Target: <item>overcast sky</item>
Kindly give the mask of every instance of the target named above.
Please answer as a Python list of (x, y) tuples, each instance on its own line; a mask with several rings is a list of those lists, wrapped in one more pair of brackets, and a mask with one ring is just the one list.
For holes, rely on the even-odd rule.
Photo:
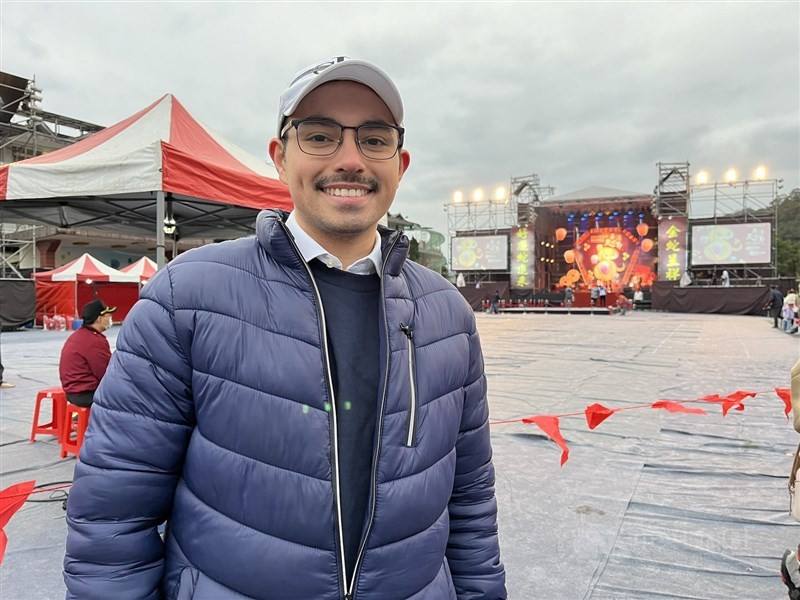
[(43, 109), (106, 125), (114, 124), (167, 92), (173, 93), (201, 122), (265, 160), (266, 142), (275, 127), (277, 98), (295, 71), (339, 53), (372, 61), (386, 70), (396, 82), (406, 103), (406, 139), (413, 161), (393, 206), (410, 219), (445, 231), (446, 221), (442, 206), (455, 189), (492, 188), (516, 176), (534, 173), (564, 194), (592, 184), (650, 193), (655, 185), (657, 161), (691, 161), (693, 171), (705, 169), (719, 178), (730, 165), (747, 175), (758, 164), (766, 164), (771, 176), (784, 177), (786, 190), (800, 185), (800, 6), (797, 2), (631, 4), (367, 3), (65, 3), (10, 2), (0, 0), (0, 70), (36, 79), (43, 92)]

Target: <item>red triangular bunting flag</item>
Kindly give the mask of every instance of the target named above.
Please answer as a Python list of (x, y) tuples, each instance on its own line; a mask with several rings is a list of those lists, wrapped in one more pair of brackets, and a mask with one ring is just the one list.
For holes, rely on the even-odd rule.
[(728, 400), (740, 402), (745, 399), (749, 397), (753, 397), (757, 395), (757, 392), (738, 390), (726, 396), (727, 401)]
[(776, 393), (783, 401), (785, 405), (784, 409), (785, 413), (785, 416), (788, 416), (792, 409), (791, 396), (789, 388), (774, 388)]
[(700, 408), (690, 408), (679, 402), (667, 400), (660, 400), (653, 403), (651, 407), (655, 409), (664, 409), (670, 412), (678, 413), (699, 414), (707, 414), (706, 411)]
[(717, 403), (721, 403), (725, 400), (717, 394), (715, 394), (706, 396), (700, 398), (700, 400), (707, 402)]
[(8, 523), (10, 519), (25, 502), (35, 486), (35, 481), (26, 481), (11, 486), (1, 491), (0, 492), (0, 563), (1, 565), (7, 543), (7, 538), (2, 529)]
[(744, 404), (739, 400), (723, 400), (722, 405), (722, 412), (723, 416), (727, 415), (731, 408), (734, 408), (739, 411), (743, 411), (745, 408)]
[(563, 436), (561, 435), (558, 417), (542, 415), (535, 416), (523, 418), (522, 422), (526, 424), (535, 424), (553, 441), (561, 448), (562, 452), (560, 462), (562, 467), (569, 458), (569, 449)]
[(588, 426), (590, 430), (593, 430), (609, 417), (616, 412), (616, 409), (610, 409), (599, 403), (594, 403), (585, 407), (585, 415)]
[(746, 396), (737, 396), (740, 394), (755, 395), (754, 393), (748, 392), (737, 392), (726, 397), (721, 397), (717, 394), (706, 396), (700, 398), (701, 401), (720, 404), (722, 407), (722, 413), (725, 417), (730, 410), (732, 407), (740, 411), (744, 411), (744, 405), (741, 400)]

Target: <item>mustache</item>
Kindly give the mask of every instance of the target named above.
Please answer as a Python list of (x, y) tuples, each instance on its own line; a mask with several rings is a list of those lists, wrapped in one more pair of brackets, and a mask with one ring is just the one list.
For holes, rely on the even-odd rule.
[(367, 186), (370, 192), (376, 192), (379, 188), (379, 181), (375, 178), (365, 177), (355, 172), (350, 172), (331, 176), (323, 176), (314, 180), (314, 185), (318, 190), (322, 191), (324, 187), (338, 183), (350, 183)]

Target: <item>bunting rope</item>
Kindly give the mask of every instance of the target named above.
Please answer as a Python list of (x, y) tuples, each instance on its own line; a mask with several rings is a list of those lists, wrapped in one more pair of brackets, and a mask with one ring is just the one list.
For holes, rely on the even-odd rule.
[[(760, 395), (775, 393), (784, 403), (784, 414), (787, 418), (792, 409), (790, 392), (789, 388), (775, 388), (767, 391), (750, 391), (738, 390), (725, 396), (709, 395), (692, 400), (679, 401), (663, 399), (650, 403), (611, 408), (598, 403), (587, 405), (583, 411), (555, 414), (533, 415), (508, 419), (492, 420), (488, 423), (493, 426), (517, 423), (536, 425), (541, 431), (561, 449), (560, 463), (563, 468), (569, 457), (569, 448), (560, 430), (560, 419), (584, 416), (589, 430), (593, 430), (615, 413), (648, 408), (677, 413), (704, 415), (708, 414), (705, 409), (685, 406), (692, 403), (711, 403), (720, 405), (723, 418), (730, 410), (745, 411), (744, 401)], [(28, 498), (33, 494), (50, 493), (71, 488), (71, 482), (59, 482), (44, 484), (37, 488), (35, 480), (31, 480), (11, 485), (0, 492), (0, 565), (2, 563), (8, 540), (3, 529), (15, 513), (27, 502), (62, 501), (62, 498), (47, 500), (32, 500)]]
[(569, 448), (560, 430), (560, 419), (583, 416), (589, 429), (593, 430), (615, 413), (629, 410), (652, 409), (661, 409), (673, 413), (705, 415), (709, 413), (704, 409), (685, 405), (694, 403), (711, 403), (720, 405), (723, 417), (727, 416), (730, 410), (745, 411), (744, 400), (766, 394), (775, 394), (784, 402), (784, 414), (787, 418), (792, 409), (790, 392), (789, 388), (774, 388), (770, 390), (754, 391), (737, 390), (725, 396), (714, 394), (690, 400), (677, 401), (664, 399), (649, 403), (622, 407), (610, 408), (598, 403), (587, 405), (583, 411), (554, 414), (546, 414), (488, 421), (491, 426), (503, 425), (512, 423), (535, 424), (552, 441), (561, 449), (560, 463), (562, 468), (569, 458)]

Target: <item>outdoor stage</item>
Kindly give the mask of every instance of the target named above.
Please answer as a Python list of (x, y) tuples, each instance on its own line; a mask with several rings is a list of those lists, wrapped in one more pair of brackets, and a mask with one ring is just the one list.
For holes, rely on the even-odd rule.
[[(789, 369), (796, 358), (798, 337), (779, 333), (762, 317), (635, 312), (615, 318), (579, 318), (574, 315), (476, 315), (485, 359), (491, 420), (511, 419), (534, 414), (577, 412), (582, 416), (561, 419), (561, 429), (572, 451), (568, 463), (559, 467), (559, 450), (536, 426), (517, 423), (492, 426), (501, 556), (506, 568), (509, 598), (529, 600), (640, 600), (658, 598), (709, 600), (784, 598), (786, 593), (777, 573), (782, 550), (798, 545), (800, 527), (788, 514), (787, 478), (798, 438), (783, 414), (783, 403), (771, 394), (747, 400), (747, 410), (722, 417), (718, 405), (707, 405), (709, 415), (675, 414), (652, 410), (630, 410), (615, 415), (591, 432), (581, 414), (588, 402), (621, 408), (662, 398), (683, 399), (741, 389), (764, 390), (788, 385)], [(41, 483), (71, 479), (75, 459), (59, 460), (57, 445), (47, 436), (32, 444), (28, 440), (35, 391), (57, 382), (58, 354), (66, 335), (62, 332), (20, 331), (1, 335), (7, 376), (18, 387), (0, 391), (2, 462), (1, 487), (33, 478)], [(0, 578), (3, 599), (64, 599), (62, 567), (66, 529), (61, 503), (26, 504), (5, 527), (9, 542)], [(120, 328), (109, 330), (112, 347)]]

